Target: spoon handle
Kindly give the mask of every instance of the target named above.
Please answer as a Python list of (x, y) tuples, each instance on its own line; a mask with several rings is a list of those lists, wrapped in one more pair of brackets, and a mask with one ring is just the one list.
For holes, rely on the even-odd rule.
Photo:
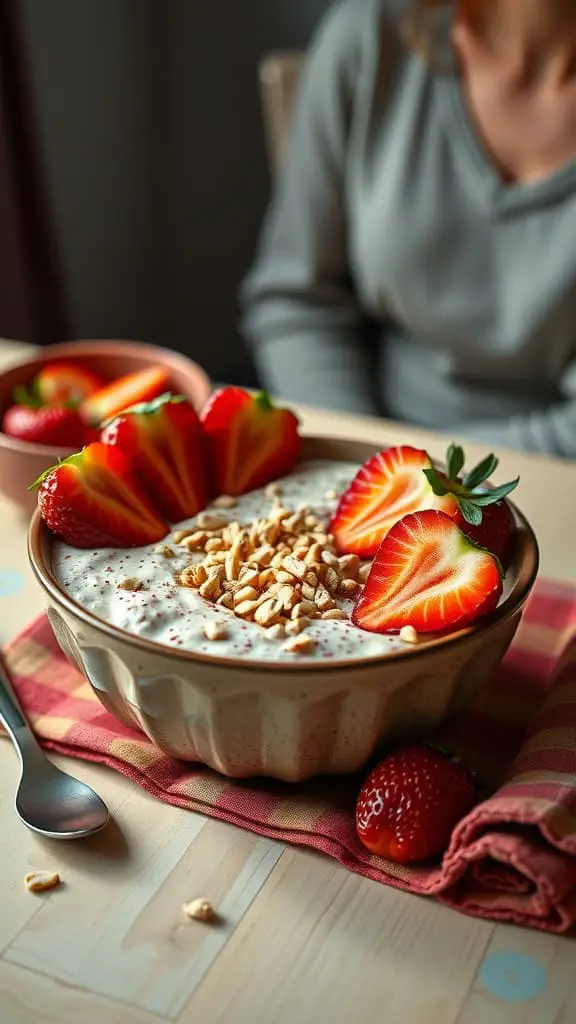
[(4, 657), (0, 651), (0, 720), (5, 727), (17, 745), (22, 737), (17, 734), (24, 732), (31, 734), (28, 724), (13, 691), (10, 673)]

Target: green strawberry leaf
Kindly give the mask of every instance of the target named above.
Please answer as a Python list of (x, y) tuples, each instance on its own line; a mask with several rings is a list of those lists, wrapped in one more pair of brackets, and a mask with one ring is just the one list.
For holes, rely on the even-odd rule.
[(464, 464), (465, 458), (463, 448), (452, 443), (448, 448), (446, 461), (448, 478), (453, 481), (457, 480)]
[(476, 487), (489, 478), (498, 466), (498, 460), (494, 454), (490, 454), (465, 476), (463, 483), (465, 487), (471, 490)]
[(100, 424), (100, 428), (104, 428), (113, 422), (121, 416), (136, 414), (153, 414), (159, 412), (165, 405), (172, 404), (178, 404), (189, 400), (183, 395), (179, 394), (175, 395), (170, 392), (166, 392), (161, 395), (147, 402), (138, 403), (127, 407), (120, 412), (109, 418)]
[(30, 390), (24, 386), (20, 385), (14, 388), (12, 396), (14, 403), (20, 405), (33, 409), (40, 408), (42, 404), (42, 399), (33, 394), (33, 390)]
[(519, 476), (516, 479), (505, 484), (492, 488), (487, 491), (476, 491), (470, 492), (468, 496), (469, 500), (479, 507), (484, 507), (501, 501), (517, 487), (519, 482)]
[(443, 496), (449, 493), (449, 489), (441, 478), (437, 471), (432, 467), (423, 470), (432, 488), (433, 492), (436, 496)]
[(64, 465), (81, 465), (85, 448), (82, 448), (80, 451), (76, 452), (71, 455), (57, 461), (57, 463), (50, 466), (41, 473), (32, 484), (31, 483), (26, 490), (31, 491), (39, 488), (46, 478), (54, 471)]
[(469, 525), (476, 526), (481, 525), (483, 517), (481, 509), (475, 504), (465, 498), (459, 498), (459, 504), (460, 510), (464, 519)]
[(261, 410), (266, 411), (270, 411), (276, 409), (267, 391), (263, 390), (254, 396), (254, 400)]

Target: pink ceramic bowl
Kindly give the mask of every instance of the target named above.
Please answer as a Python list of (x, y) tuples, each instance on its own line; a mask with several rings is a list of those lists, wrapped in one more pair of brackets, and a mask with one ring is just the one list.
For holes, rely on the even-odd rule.
[[(45, 347), (34, 358), (12, 367), (0, 376), (0, 419), (11, 404), (14, 388), (19, 385), (29, 385), (41, 368), (48, 363), (61, 360), (69, 360), (109, 378), (117, 377), (156, 365), (164, 367), (170, 372), (170, 390), (184, 394), (198, 410), (209, 396), (211, 389), (209, 378), (200, 366), (186, 357), (168, 349), (133, 341), (115, 340), (83, 340)], [(31, 512), (36, 504), (36, 493), (28, 491), (29, 485), (47, 468), (71, 453), (71, 449), (47, 446), (19, 441), (0, 432), (0, 491), (25, 512)]]
[[(343, 660), (248, 662), (215, 654), (192, 653), (133, 635), (104, 621), (71, 599), (52, 571), (52, 537), (36, 512), (29, 531), (29, 557), (33, 571), (44, 593), (48, 616), (61, 649), (87, 678), (100, 702), (121, 722), (143, 731), (154, 744), (177, 759), (202, 762), (230, 777), (268, 776), (287, 781), (300, 781), (317, 774), (355, 772), (363, 766), (380, 742), (427, 735), (489, 680), (512, 642), (538, 569), (537, 541), (526, 519), (512, 505), (518, 530), (505, 596), (494, 611), (476, 624), (447, 636), (431, 638), (393, 654)], [(375, 453), (374, 445), (335, 439), (306, 437), (302, 457), (362, 462)]]

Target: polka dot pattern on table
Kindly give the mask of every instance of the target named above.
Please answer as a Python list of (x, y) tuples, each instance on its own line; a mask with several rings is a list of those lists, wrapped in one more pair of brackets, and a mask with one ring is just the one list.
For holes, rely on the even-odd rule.
[(0, 598), (5, 598), (13, 596), (19, 592), (23, 585), (23, 575), (19, 571), (13, 570), (0, 570)]
[(517, 1003), (533, 999), (540, 995), (546, 988), (546, 972), (543, 966), (535, 959), (526, 955), (509, 951), (505, 951), (489, 955), (483, 962), (480, 972), (480, 978), (485, 987), (494, 995), (505, 1001)]

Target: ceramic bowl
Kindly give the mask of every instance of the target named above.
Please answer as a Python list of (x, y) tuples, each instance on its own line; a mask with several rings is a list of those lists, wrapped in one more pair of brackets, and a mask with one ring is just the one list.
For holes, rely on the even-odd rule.
[[(29, 385), (35, 376), (46, 363), (62, 360), (69, 360), (110, 378), (117, 377), (156, 365), (164, 367), (169, 371), (172, 390), (186, 395), (198, 409), (203, 405), (211, 391), (210, 381), (200, 366), (184, 356), (170, 350), (138, 342), (117, 340), (87, 340), (48, 346), (35, 354), (34, 358), (13, 366), (0, 375), (0, 418), (12, 402), (12, 395), (16, 385)], [(28, 491), (29, 485), (48, 467), (71, 453), (70, 449), (23, 442), (0, 432), (0, 492), (10, 499), (24, 512), (31, 512), (36, 504), (36, 494)]]
[[(252, 662), (178, 650), (129, 634), (101, 620), (75, 602), (61, 588), (51, 569), (51, 536), (36, 513), (29, 532), (29, 555), (33, 571), (43, 590), (51, 624), (60, 647), (87, 678), (100, 701), (120, 722), (143, 731), (153, 743), (177, 759), (201, 762), (230, 777), (268, 776), (287, 781), (299, 781), (321, 773), (351, 773), (361, 768), (381, 742), (425, 735), (466, 701), (492, 676), (515, 634), (539, 565), (536, 539), (525, 517), (514, 508), (518, 530), (506, 595), (495, 611), (477, 624), (443, 638), (436, 638), (388, 655), (354, 660), (280, 663)], [(306, 438), (302, 457), (355, 461), (360, 464), (376, 451), (374, 445), (323, 438)]]

